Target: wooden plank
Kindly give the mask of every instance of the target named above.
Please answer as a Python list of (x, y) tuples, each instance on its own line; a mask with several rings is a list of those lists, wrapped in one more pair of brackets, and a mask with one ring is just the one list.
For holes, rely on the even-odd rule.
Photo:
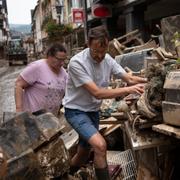
[(122, 8), (122, 7), (131, 5), (132, 6), (136, 4), (139, 4), (145, 1), (146, 0), (121, 0), (123, 1), (119, 1), (116, 5), (117, 8)]
[(180, 128), (175, 127), (165, 124), (160, 124), (156, 125), (153, 125), (152, 128), (153, 130), (167, 135), (170, 136), (172, 136), (178, 139), (180, 139)]
[(113, 117), (110, 117), (106, 119), (102, 119), (100, 120), (100, 124), (105, 124), (110, 125), (117, 124), (121, 124), (128, 119), (123, 118), (125, 119), (118, 119), (112, 116)]
[(123, 121), (114, 121), (104, 120), (99, 122), (101, 123), (99, 124), (112, 124), (110, 125), (115, 124), (122, 124)]
[(115, 124), (111, 125), (109, 128), (105, 129), (104, 133), (103, 131), (103, 136), (107, 136), (108, 135), (120, 127), (122, 127), (122, 124)]
[(118, 41), (123, 40), (121, 39), (127, 38), (131, 36), (135, 36), (138, 32), (139, 34), (139, 30), (137, 29), (135, 30), (134, 30), (124, 35), (117, 38)]
[(111, 117), (113, 117), (119, 120), (125, 120), (126, 119), (127, 121), (127, 118), (124, 112), (113, 112), (115, 113), (111, 113)]

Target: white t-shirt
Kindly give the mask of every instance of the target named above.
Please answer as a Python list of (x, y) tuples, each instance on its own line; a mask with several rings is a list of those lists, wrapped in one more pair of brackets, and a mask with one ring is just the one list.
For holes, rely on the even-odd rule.
[(64, 107), (72, 109), (76, 109), (81, 110), (86, 112), (99, 110), (102, 100), (99, 100), (92, 96), (82, 85), (93, 81), (98, 87), (102, 88), (106, 88), (109, 84), (110, 78), (112, 74), (116, 75), (120, 79), (126, 71), (118, 64), (116, 62), (109, 54), (106, 54), (105, 57), (101, 63), (98, 63), (94, 60), (92, 58), (90, 54), (89, 48), (86, 48), (86, 49), (82, 51), (76, 55), (71, 58), (68, 68), (68, 79), (65, 92), (65, 96), (63, 100), (63, 103)]

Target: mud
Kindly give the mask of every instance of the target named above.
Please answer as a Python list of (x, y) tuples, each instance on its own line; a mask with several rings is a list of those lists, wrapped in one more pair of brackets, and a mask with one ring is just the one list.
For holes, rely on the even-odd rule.
[(17, 77), (22, 70), (25, 66), (10, 66), (9, 68), (7, 61), (5, 60), (0, 60), (0, 107), (1, 105), (0, 112), (0, 122), (2, 121), (3, 113), (4, 112), (14, 112), (15, 110), (14, 89), (14, 87), (15, 81)]

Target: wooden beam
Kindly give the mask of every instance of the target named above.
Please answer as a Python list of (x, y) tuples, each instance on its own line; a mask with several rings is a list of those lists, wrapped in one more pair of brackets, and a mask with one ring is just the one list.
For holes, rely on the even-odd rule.
[(152, 128), (154, 131), (165, 134), (166, 135), (174, 137), (178, 139), (180, 139), (180, 128), (178, 127), (171, 126), (166, 124), (159, 124), (157, 125), (153, 125)]
[(118, 8), (131, 5), (131, 6), (137, 4), (139, 4), (146, 1), (147, 0), (124, 0), (119, 2), (114, 6), (117, 8)]

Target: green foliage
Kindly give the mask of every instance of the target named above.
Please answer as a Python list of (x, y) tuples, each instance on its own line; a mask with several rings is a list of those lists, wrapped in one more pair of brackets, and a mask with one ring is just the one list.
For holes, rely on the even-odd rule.
[(180, 64), (180, 58), (179, 58), (176, 60), (177, 64)]
[(46, 16), (43, 20), (41, 27), (43, 29), (45, 29), (46, 25), (50, 22), (53, 22), (52, 16), (50, 15), (48, 16)]
[(172, 42), (174, 42), (175, 46), (175, 47), (180, 46), (180, 32), (175, 32), (173, 36)]
[(174, 38), (175, 40), (180, 39), (180, 32), (175, 32), (174, 34)]
[[(173, 36), (172, 43), (173, 41), (177, 52), (177, 55), (180, 56), (179, 52), (180, 54), (179, 50), (180, 52), (180, 32), (175, 32)], [(178, 65), (179, 67), (180, 63), (180, 57), (178, 57), (176, 61), (176, 62)]]
[(51, 22), (50, 20), (47, 24), (46, 22), (45, 30), (48, 35), (48, 39), (51, 41), (62, 40), (63, 38), (63, 36), (65, 36), (69, 34), (73, 31), (73, 29), (68, 23), (67, 25), (63, 24), (56, 24), (56, 22), (55, 22), (51, 20)]

